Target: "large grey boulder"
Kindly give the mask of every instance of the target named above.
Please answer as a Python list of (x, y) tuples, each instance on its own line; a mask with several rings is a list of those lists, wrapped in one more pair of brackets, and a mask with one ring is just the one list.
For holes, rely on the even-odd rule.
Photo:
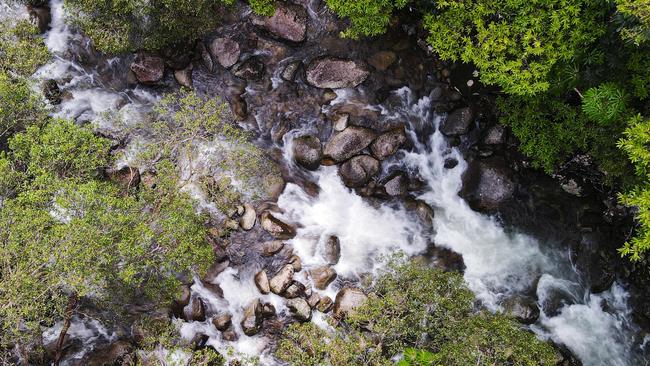
[(217, 60), (221, 66), (225, 68), (229, 68), (236, 64), (239, 59), (240, 53), (240, 48), (239, 44), (235, 41), (229, 38), (224, 38), (220, 37), (216, 38), (211, 42), (209, 50), (213, 58)]
[(314, 87), (335, 89), (342, 88), (353, 88), (365, 81), (370, 74), (367, 67), (363, 62), (332, 57), (321, 57), (310, 62), (306, 69), (306, 78), (308, 83)]
[(443, 134), (447, 136), (457, 136), (462, 135), (468, 132), (474, 119), (474, 115), (472, 109), (469, 107), (464, 107), (452, 111), (442, 123), (440, 129)]
[(358, 155), (342, 164), (339, 168), (339, 174), (345, 185), (351, 188), (359, 188), (364, 186), (375, 176), (376, 176), (380, 169), (380, 162), (374, 158), (368, 155)]
[(293, 140), (292, 150), (294, 159), (296, 163), (310, 170), (316, 170), (320, 165), (321, 159), (323, 155), (323, 152), (320, 140), (314, 136), (301, 136)]
[(252, 23), (264, 31), (277, 38), (293, 42), (301, 42), (305, 39), (307, 27), (307, 13), (305, 8), (299, 5), (275, 2), (275, 12), (271, 17), (257, 16), (252, 16)]
[(333, 136), (326, 145), (323, 153), (324, 157), (329, 158), (338, 163), (346, 160), (357, 154), (370, 145), (376, 136), (375, 132), (370, 129), (361, 127), (351, 126)]
[(513, 175), (511, 170), (502, 158), (495, 157), (472, 162), (463, 177), (463, 187), (461, 191), (461, 196), (467, 200), (471, 207), (477, 210), (495, 210), (502, 204), (513, 196), (516, 186)]
[(392, 155), (406, 142), (406, 137), (403, 126), (402, 128), (397, 128), (382, 134), (375, 139), (370, 146), (373, 156), (380, 160), (383, 160)]

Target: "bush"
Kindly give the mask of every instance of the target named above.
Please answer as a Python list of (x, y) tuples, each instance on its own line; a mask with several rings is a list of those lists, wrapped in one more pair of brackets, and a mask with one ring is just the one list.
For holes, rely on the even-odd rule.
[(43, 39), (38, 33), (38, 29), (27, 20), (22, 20), (13, 25), (10, 21), (0, 22), (0, 72), (11, 72), (17, 75), (27, 76), (33, 74), (39, 67), (47, 62), (50, 57), (49, 51), (45, 45)]
[(18, 77), (12, 77), (0, 70), (0, 141), (4, 140), (16, 132), (20, 131), (32, 125), (40, 125), (45, 121), (46, 115), (43, 104), (39, 98), (33, 94), (26, 80)]
[(582, 100), (582, 109), (586, 116), (593, 122), (608, 125), (621, 120), (627, 112), (627, 103), (628, 97), (624, 90), (613, 83), (604, 83), (598, 86), (588, 89), (585, 93)]
[(410, 0), (363, 0), (357, 1), (335, 0), (327, 0), (328, 7), (340, 16), (349, 18), (351, 25), (343, 34), (343, 36), (356, 39), (362, 36), (375, 36), (385, 32), (391, 16), (394, 10), (403, 8), (408, 4)]

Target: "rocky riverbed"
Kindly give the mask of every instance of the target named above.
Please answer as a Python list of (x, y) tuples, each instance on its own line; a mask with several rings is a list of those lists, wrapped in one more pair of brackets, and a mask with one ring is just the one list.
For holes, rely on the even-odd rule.
[[(270, 352), (279, 331), (292, 321), (312, 321), (322, 325), (326, 317), (340, 318), (367, 298), (360, 285), (382, 264), (378, 257), (400, 250), (448, 270), (462, 271), (471, 289), (488, 310), (510, 312), (539, 336), (553, 340), (565, 353), (563, 364), (606, 365), (647, 364), (646, 342), (650, 316), (647, 294), (647, 268), (619, 259), (615, 250), (628, 238), (632, 223), (629, 211), (618, 205), (587, 157), (577, 157), (553, 178), (533, 169), (516, 150), (517, 142), (496, 120), (490, 91), (480, 87), (469, 66), (443, 64), (427, 51), (421, 28), (405, 19), (384, 36), (356, 41), (339, 37), (346, 25), (315, 0), (279, 4), (273, 17), (256, 17), (244, 3), (235, 4), (217, 29), (182, 52), (174, 50), (109, 57), (94, 51), (87, 39), (65, 23), (62, 2), (54, 0), (48, 8), (31, 9), (56, 57), (33, 77), (44, 86), (54, 114), (73, 118), (79, 123), (93, 123), (97, 132), (116, 139), (116, 151), (126, 152), (113, 176), (131, 184), (147, 184), (147, 172), (128, 158), (146, 139), (146, 128), (135, 135), (124, 133), (147, 113), (162, 94), (189, 87), (201, 96), (226, 100), (238, 125), (254, 134), (254, 145), (263, 150), (278, 179), (266, 185), (266, 176), (251, 180), (257, 189), (240, 191), (243, 197), (231, 212), (220, 211), (204, 188), (187, 177), (191, 192), (213, 216), (212, 242), (219, 258), (205, 278), (188, 278), (183, 293), (171, 310), (183, 335), (198, 347), (212, 346), (220, 351), (260, 357), (262, 364), (276, 364)], [(78, 319), (69, 333), (66, 365), (100, 364), (131, 352), (131, 341), (138, 336), (129, 324), (103, 326), (90, 318)], [(217, 182), (228, 174), (209, 163), (219, 146), (203, 146), (187, 163), (187, 171), (199, 171)], [(165, 312), (155, 304), (144, 304), (132, 312)], [(148, 358), (171, 357), (162, 350)], [(45, 334), (46, 341), (58, 333), (54, 329)]]

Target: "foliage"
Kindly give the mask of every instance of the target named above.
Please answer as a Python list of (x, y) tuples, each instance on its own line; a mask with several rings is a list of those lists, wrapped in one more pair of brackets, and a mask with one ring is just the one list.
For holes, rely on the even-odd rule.
[(617, 10), (623, 18), (622, 23), (623, 23), (619, 30), (623, 39), (632, 43), (638, 46), (650, 39), (650, 0), (616, 0)]
[(534, 95), (549, 89), (548, 76), (556, 64), (568, 61), (603, 34), (602, 10), (597, 3), (585, 0), (539, 0), (529, 1), (507, 0), (481, 0), (461, 1), (445, 0), (436, 2), (437, 12), (425, 16), (425, 26), (429, 32), (428, 40), (434, 50), (444, 59), (474, 63), (478, 69), (482, 83), (500, 86), (506, 93), (517, 95)]
[(620, 120), (627, 113), (627, 101), (628, 97), (624, 90), (612, 83), (604, 83), (596, 87), (591, 88), (585, 92), (582, 101), (582, 109), (588, 119), (594, 122), (607, 125)]
[(523, 329), (513, 320), (503, 315), (473, 311), (474, 298), (464, 283), (461, 274), (441, 271), (416, 262), (406, 262), (402, 257), (398, 256), (391, 259), (387, 271), (380, 275), (373, 288), (376, 292), (341, 325), (328, 331), (309, 323), (292, 325), (285, 333), (275, 355), (292, 365), (375, 365), (392, 364), (391, 359), (396, 355), (404, 353), (404, 358), (400, 365), (493, 365), (497, 364), (520, 365), (555, 365), (555, 351), (549, 344), (538, 340), (535, 335)]
[(641, 259), (643, 254), (650, 249), (650, 147), (650, 120), (644, 119), (640, 114), (630, 119), (629, 126), (624, 132), (623, 137), (619, 142), (619, 146), (627, 155), (634, 166), (636, 174), (640, 178), (641, 183), (631, 190), (627, 192), (619, 194), (619, 200), (626, 205), (636, 207), (637, 211), (635, 217), (639, 224), (637, 231), (637, 235), (632, 239), (624, 244), (619, 250), (622, 255), (628, 256), (633, 260), (637, 260)]
[(265, 16), (272, 16), (275, 11), (275, 2), (272, 0), (249, 0), (250, 6), (253, 11), (257, 14)]
[(276, 356), (290, 365), (295, 366), (319, 366), (323, 365), (340, 366), (363, 366), (367, 365), (386, 366), (392, 365), (391, 361), (382, 356), (381, 349), (373, 345), (372, 341), (366, 335), (356, 332), (344, 333), (340, 331), (329, 332), (310, 322), (302, 324), (296, 323), (289, 326), (285, 331), (276, 351)]
[(394, 10), (404, 8), (409, 2), (409, 0), (363, 0), (357, 1), (335, 0), (326, 0), (327, 4), (329, 8), (340, 16), (349, 18), (351, 25), (347, 30), (343, 32), (343, 36), (356, 39), (362, 36), (375, 36), (385, 32), (391, 16)]
[(17, 77), (12, 77), (0, 70), (0, 141), (18, 131), (32, 125), (40, 125), (45, 118), (45, 112), (43, 108), (43, 104), (40, 99), (32, 93), (29, 85), (24, 79)]
[(27, 76), (32, 74), (51, 57), (42, 37), (38, 33), (38, 29), (27, 20), (22, 20), (13, 25), (10, 21), (0, 22), (0, 73), (9, 71), (17, 75)]

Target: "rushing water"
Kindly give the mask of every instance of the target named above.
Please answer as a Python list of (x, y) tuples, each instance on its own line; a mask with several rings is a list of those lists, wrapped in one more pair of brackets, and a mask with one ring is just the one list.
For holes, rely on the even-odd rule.
[[(322, 247), (328, 236), (337, 235), (341, 242), (341, 259), (335, 268), (340, 277), (353, 280), (376, 269), (382, 255), (400, 250), (412, 255), (422, 254), (430, 243), (450, 249), (462, 255), (466, 268), (464, 274), (467, 284), (486, 307), (500, 312), (502, 301), (512, 295), (535, 292), (541, 305), (550, 297), (562, 294), (570, 303), (552, 314), (541, 313), (540, 320), (530, 328), (539, 336), (567, 346), (586, 365), (643, 365), (649, 362), (635, 358), (635, 327), (632, 323), (625, 288), (615, 283), (608, 291), (595, 295), (584, 288), (565, 251), (555, 249), (527, 235), (504, 229), (496, 219), (473, 211), (459, 195), (462, 175), (467, 165), (458, 149), (450, 147), (437, 127), (444, 116), (433, 114), (430, 97), (415, 98), (409, 89), (403, 88), (393, 93), (401, 102), (390, 106), (368, 105), (368, 109), (383, 112), (380, 123), (397, 119), (411, 121), (408, 130), (415, 147), (408, 151), (402, 151), (385, 163), (384, 167), (399, 165), (416, 174), (426, 183), (427, 188), (420, 198), (434, 208), (434, 234), (425, 232), (403, 207), (372, 204), (343, 185), (334, 167), (323, 167), (308, 175), (321, 188), (318, 197), (312, 197), (295, 184), (288, 184), (278, 201), (284, 219), (298, 225), (298, 235), (289, 242), (303, 261), (303, 271), (295, 277), (308, 284), (307, 269), (323, 264)], [(52, 0), (52, 28), (46, 36), (46, 44), (54, 55), (53, 61), (33, 75), (36, 82), (52, 77), (70, 95), (52, 114), (82, 121), (92, 121), (97, 129), (118, 134), (125, 127), (105, 118), (105, 111), (127, 114), (119, 120), (134, 122), (141, 119), (158, 97), (155, 90), (137, 87), (133, 89), (109, 87), (97, 67), (87, 68), (75, 62), (75, 53), (88, 47), (87, 41), (65, 24), (62, 0)], [(214, 280), (223, 291), (223, 296), (216, 296), (197, 279), (192, 287), (193, 296), (201, 296), (209, 309), (227, 309), (233, 316), (233, 324), (238, 335), (237, 342), (226, 342), (210, 322), (186, 322), (179, 325), (182, 335), (190, 340), (199, 334), (209, 335), (208, 344), (225, 353), (231, 352), (260, 357), (263, 364), (275, 364), (273, 358), (265, 352), (270, 341), (264, 334), (248, 338), (241, 329), (242, 309), (257, 297), (274, 305), (279, 314), (286, 311), (282, 298), (272, 294), (260, 295), (251, 279), (259, 267), (247, 268), (228, 268)], [(96, 323), (75, 321), (69, 335), (81, 339), (88, 352), (94, 339), (115, 337), (108, 331)], [(284, 148), (285, 164), (293, 169), (290, 151), (291, 137), (314, 126), (307, 125), (287, 134)], [(174, 359), (180, 364), (186, 362), (187, 355), (158, 350), (161, 358)], [(108, 71), (123, 70), (126, 61), (122, 58), (105, 61)], [(326, 109), (346, 102), (354, 93), (350, 91), (339, 91), (338, 96)], [(324, 295), (335, 296), (337, 289), (336, 281), (323, 291)], [(443, 168), (448, 157), (460, 162), (452, 169)], [(0, 2), (6, 14), (24, 14)], [(272, 81), (273, 90), (283, 82), (276, 74)], [(46, 338), (58, 334), (56, 327), (45, 332)], [(314, 321), (325, 326), (322, 315), (314, 314)], [(249, 94), (264, 92), (250, 88)], [(310, 6), (313, 21), (316, 13)], [(134, 142), (129, 148), (138, 149)]]

